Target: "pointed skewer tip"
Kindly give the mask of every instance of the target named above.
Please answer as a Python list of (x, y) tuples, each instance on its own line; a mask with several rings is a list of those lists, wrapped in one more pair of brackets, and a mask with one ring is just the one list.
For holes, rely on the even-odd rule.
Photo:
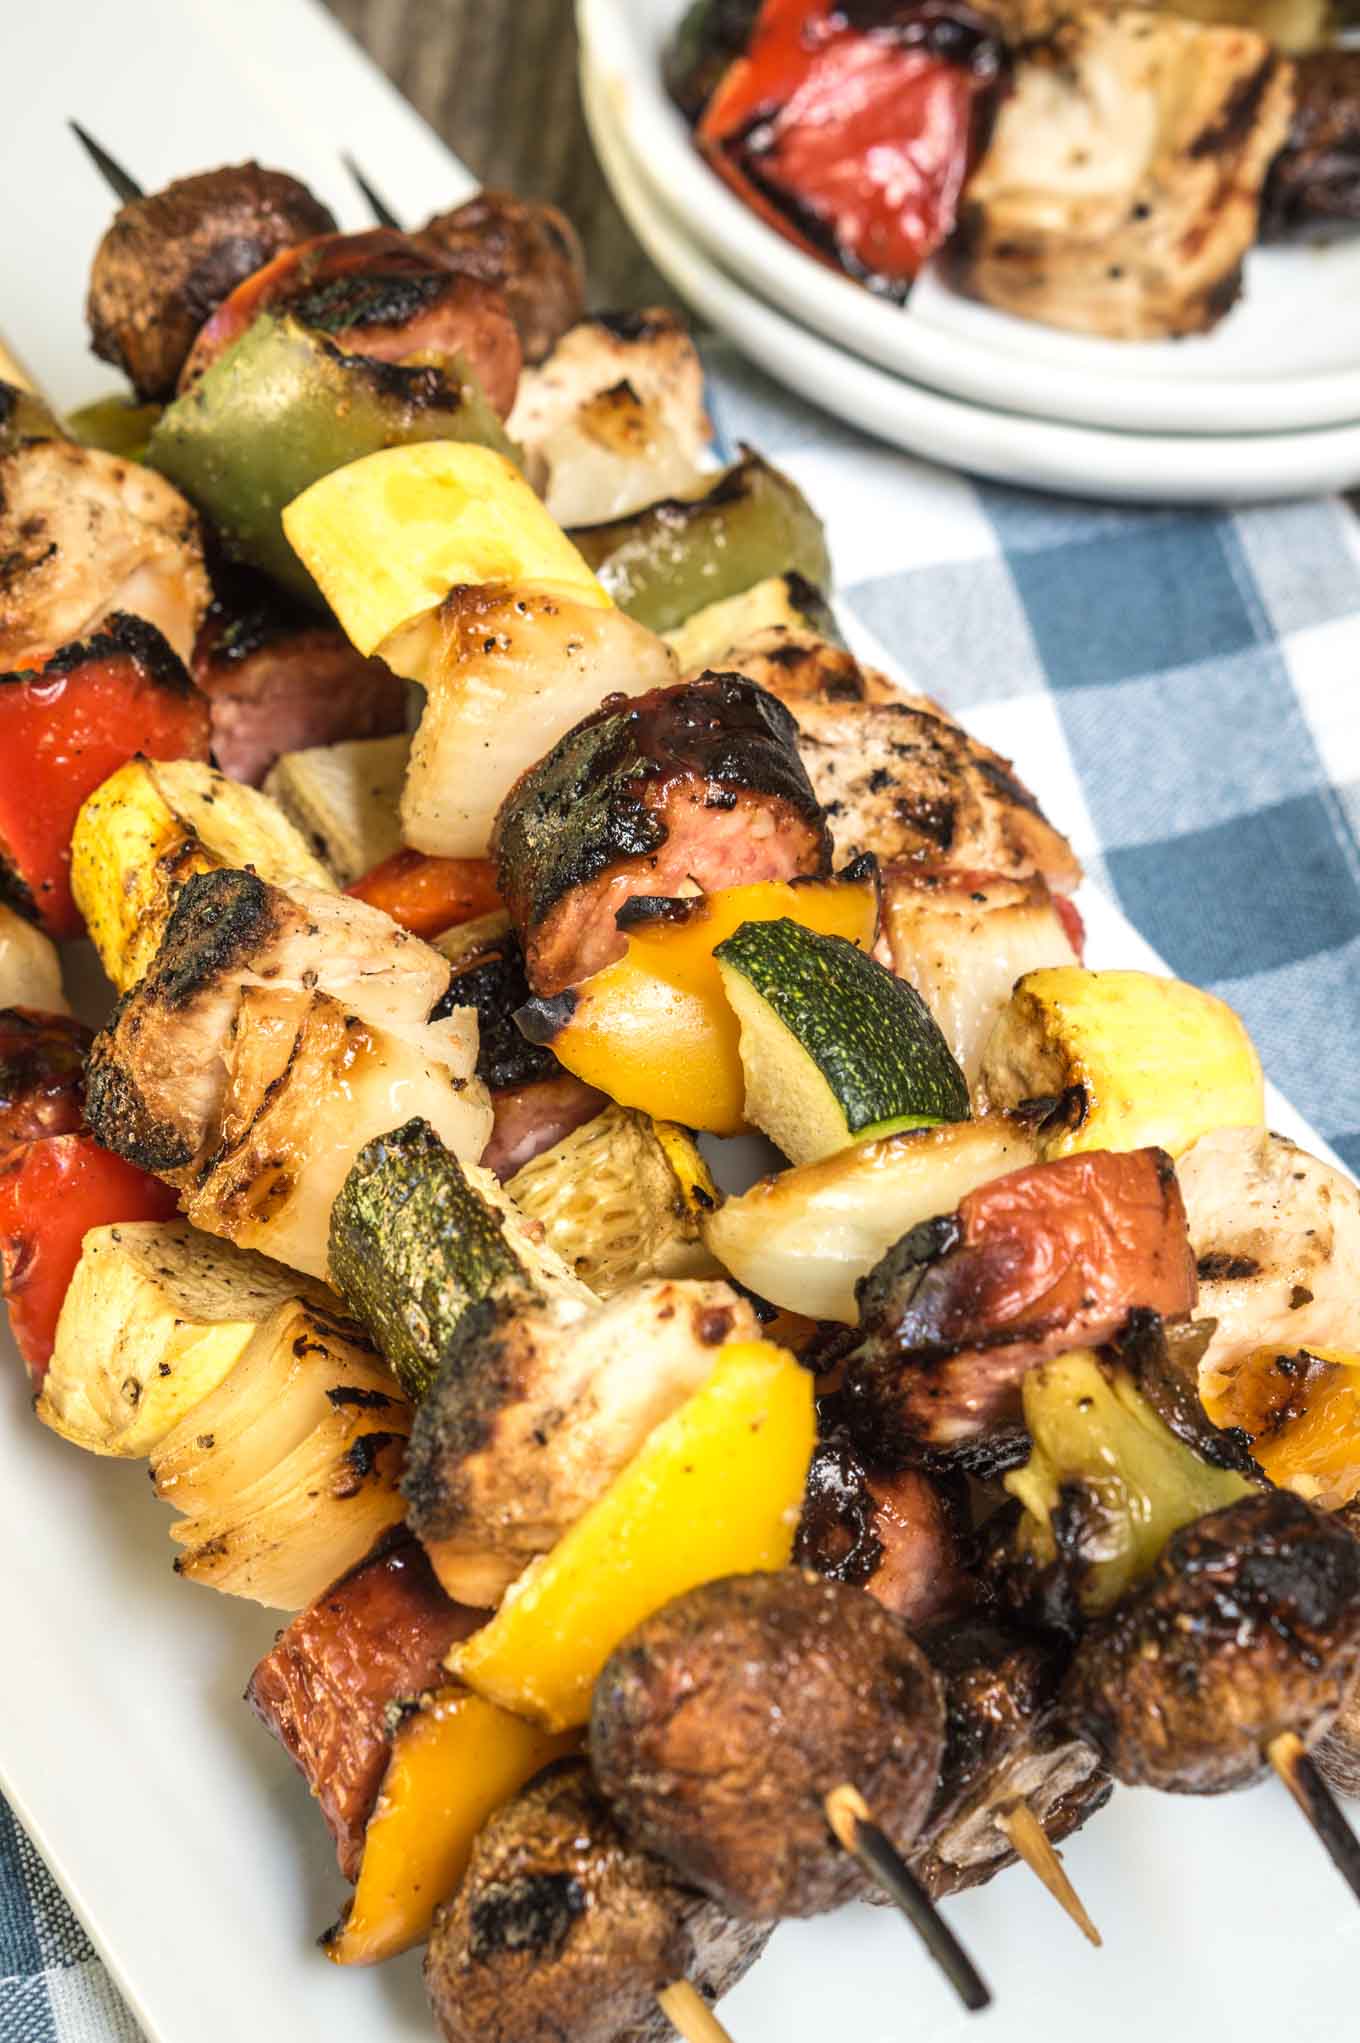
[(68, 125), (93, 164), (120, 202), (126, 204), (143, 196), (143, 188), (93, 137), (76, 119), (68, 118)]
[(728, 2031), (718, 2020), (693, 1984), (687, 1980), (681, 1980), (657, 1992), (656, 1998), (662, 2012), (686, 2043), (734, 2043)]
[(1360, 1901), (1360, 1841), (1297, 1733), (1287, 1730), (1272, 1738), (1266, 1748), (1266, 1757), (1284, 1783), (1356, 1899)]
[(878, 1887), (904, 1914), (969, 2011), (978, 2013), (991, 2005), (992, 1994), (955, 1936), (939, 1913), (929, 1895), (883, 1831), (878, 1828), (862, 1795), (851, 1783), (844, 1783), (825, 1796), (823, 1806), (829, 1826), (840, 1845), (855, 1858)]
[(348, 172), (370, 208), (379, 226), (399, 232), (404, 231), (401, 222), (366, 177), (351, 154), (343, 152), (342, 159)]
[(996, 1821), (1012, 1848), (1041, 1882), (1093, 1946), (1101, 1948), (1102, 1939), (1063, 1866), (1061, 1853), (1055, 1848), (1037, 1817), (1025, 1801), (1017, 1799), (996, 1812)]

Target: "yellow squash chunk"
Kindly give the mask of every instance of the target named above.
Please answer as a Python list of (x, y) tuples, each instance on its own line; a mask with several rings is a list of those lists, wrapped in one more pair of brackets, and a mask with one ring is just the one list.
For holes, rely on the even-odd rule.
[(841, 879), (820, 882), (765, 882), (720, 890), (697, 901), (685, 920), (644, 923), (629, 933), (627, 955), (584, 982), (571, 997), (543, 1003), (544, 1016), (562, 1023), (543, 1035), (563, 1065), (585, 1082), (656, 1118), (724, 1136), (744, 1129), (745, 1080), (740, 1054), (740, 1026), (724, 992), (713, 949), (745, 922), (789, 918), (819, 933), (839, 935), (869, 950), (876, 935), (878, 904), (874, 881)]
[(228, 779), (201, 762), (155, 762), (137, 756), (91, 793), (79, 812), (72, 837), (71, 886), (107, 975), (121, 993), (140, 980), (154, 957), (180, 891), (195, 873), (251, 867), (269, 884), (335, 890), (335, 881), (276, 803), (261, 791)]
[(504, 455), (477, 445), (432, 442), (383, 450), (321, 478), (285, 509), (282, 522), (288, 539), (316, 581), (352, 642), (367, 656), (409, 620), (441, 603), (452, 587), (493, 583), (532, 583), (554, 587), (574, 600), (610, 607), (609, 596), (514, 465)]
[(214, 1391), (233, 1369), (257, 1330), (287, 1299), (325, 1300), (328, 1293), (291, 1270), (201, 1233), (183, 1221), (121, 1223), (89, 1230), (63, 1304), (52, 1360), (36, 1410), (41, 1421), (77, 1446), (106, 1455), (137, 1457), (151, 1453), (189, 1411)]
[(554, 1735), (463, 1689), (450, 1686), (427, 1697), (399, 1724), (375, 1809), (368, 1822), (356, 1891), (343, 1920), (322, 1939), (327, 1956), (338, 1965), (379, 1963), (427, 1939), (437, 1908), (455, 1892), (467, 1868), (476, 1836), (489, 1817), (546, 1765), (576, 1748), (579, 1734)]
[(587, 1721), (594, 1681), (616, 1645), (652, 1611), (701, 1583), (735, 1573), (778, 1569), (788, 1563), (815, 1439), (813, 1378), (784, 1350), (762, 1341), (724, 1347), (707, 1382), (653, 1432), (615, 1481), (551, 1552), (531, 1564), (512, 1586), (495, 1618), (452, 1652), (447, 1664), (461, 1680), (499, 1705), (558, 1731)]
[(1057, 1109), (1039, 1137), (1045, 1159), (1098, 1149), (1125, 1151), (1157, 1144), (1176, 1157), (1211, 1130), (1264, 1122), (1264, 1084), (1260, 1062), (1242, 1021), (1225, 1002), (1185, 982), (1134, 971), (1090, 971), (1074, 966), (1037, 970), (1020, 978), (989, 1039), (982, 1060), (982, 1082), (993, 1108), (1015, 1108), (1023, 1102), (1052, 1097)]

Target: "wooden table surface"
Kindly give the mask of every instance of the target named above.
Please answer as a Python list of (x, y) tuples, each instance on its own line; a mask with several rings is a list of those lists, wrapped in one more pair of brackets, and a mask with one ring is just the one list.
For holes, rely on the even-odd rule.
[[(484, 183), (551, 200), (568, 212), (585, 241), (589, 258), (592, 302), (599, 307), (679, 302), (648, 261), (615, 207), (595, 160), (582, 112), (577, 77), (577, 44), (571, 0), (327, 0), (334, 14), (423, 116)], [(354, 138), (354, 153), (367, 165), (360, 137)], [(381, 188), (381, 165), (369, 173)]]

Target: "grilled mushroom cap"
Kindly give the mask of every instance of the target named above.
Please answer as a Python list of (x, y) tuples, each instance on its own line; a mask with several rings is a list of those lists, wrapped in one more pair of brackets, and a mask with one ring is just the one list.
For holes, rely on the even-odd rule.
[(663, 1856), (681, 1879), (700, 1888), (731, 1913), (763, 1920), (819, 1914), (863, 1893), (865, 1882), (857, 1864), (833, 1839), (822, 1804), (827, 1793), (850, 1781), (862, 1792), (877, 1822), (901, 1850), (909, 1850), (929, 1809), (943, 1752), (942, 1685), (899, 1621), (861, 1591), (799, 1570), (727, 1578), (682, 1596), (645, 1621), (615, 1653), (596, 1684), (590, 1749), (597, 1777), (632, 1841)]
[(94, 353), (125, 371), (141, 400), (160, 400), (172, 397), (180, 370), (201, 325), (235, 286), (286, 248), (311, 237), (336, 231), (333, 215), (295, 178), (248, 162), (175, 181), (162, 191), (132, 201), (120, 209), (96, 251), (86, 305)]
[(584, 1764), (566, 1761), (550, 1769), (495, 1815), (480, 1834), (463, 1886), (437, 1919), (424, 1964), (427, 1990), (445, 2043), (648, 2043), (662, 2043), (674, 2033), (654, 1999), (658, 1990), (684, 1977), (712, 2000), (738, 1981), (759, 1954), (769, 1934), (758, 1925), (732, 1923), (710, 1902), (675, 1885), (663, 1864), (628, 1845)]
[(1343, 1523), (1328, 1518), (1289, 1492), (1272, 1490), (1196, 1520), (1170, 1539), (1151, 1578), (1087, 1635), (1076, 1654), (1063, 1698), (1067, 1715), (1098, 1748), (1119, 1780), (1184, 1793), (1217, 1793), (1249, 1785), (1267, 1769), (1266, 1746), (1279, 1731), (1292, 1730), (1308, 1745), (1324, 1735), (1354, 1685), (1360, 1665), (1360, 1544)]

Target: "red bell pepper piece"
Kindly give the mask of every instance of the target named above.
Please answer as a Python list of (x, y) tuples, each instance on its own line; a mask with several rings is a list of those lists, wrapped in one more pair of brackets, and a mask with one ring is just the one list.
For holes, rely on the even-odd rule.
[(115, 613), (89, 641), (62, 648), (41, 670), (0, 674), (0, 894), (7, 893), (53, 937), (79, 936), (84, 926), (69, 891), (70, 838), (81, 804), (103, 781), (138, 752), (160, 759), (209, 758), (210, 708), (158, 630), (141, 620)]
[(349, 894), (381, 909), (404, 928), (421, 937), (429, 939), (454, 926), (492, 912), (504, 906), (496, 886), (494, 863), (484, 859), (447, 859), (428, 856), (412, 850), (402, 850), (350, 886)]
[(887, 295), (903, 297), (920, 270), (951, 233), (979, 134), (978, 101), (994, 90), (1001, 62), (1000, 45), (965, 6), (832, 4), (832, 0), (765, 0), (746, 55), (731, 66), (712, 96), (697, 129), (700, 145), (719, 174), (768, 222), (807, 252), (833, 262)]
[(40, 1386), (52, 1354), (58, 1318), (86, 1234), (91, 1228), (121, 1222), (170, 1219), (178, 1208), (175, 1190), (104, 1149), (88, 1134), (70, 1133), (44, 1137), (12, 1149), (0, 1168), (0, 1262), (11, 1330), (36, 1388)]
[(83, 1128), (84, 1064), (94, 1032), (72, 1017), (16, 1008), (0, 1011), (0, 1164), (15, 1147), (43, 1137), (78, 1132)]

